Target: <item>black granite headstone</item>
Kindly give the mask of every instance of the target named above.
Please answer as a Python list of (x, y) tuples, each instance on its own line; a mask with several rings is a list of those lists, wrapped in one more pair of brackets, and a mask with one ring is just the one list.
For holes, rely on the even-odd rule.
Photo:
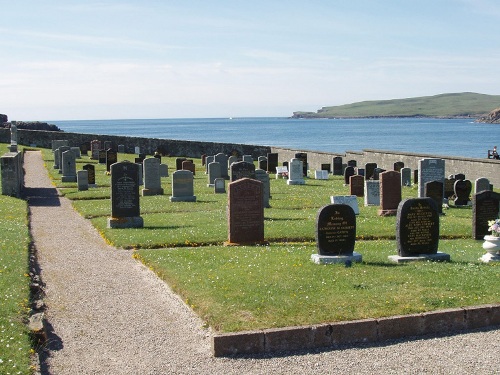
[(455, 206), (465, 206), (468, 204), (471, 191), (472, 191), (472, 183), (468, 180), (457, 180), (454, 185), (454, 190), (456, 198), (455, 198), (454, 202)]
[(295, 153), (295, 158), (298, 159), (303, 162), (303, 176), (307, 176), (308, 164), (308, 162), (307, 153)]
[(350, 206), (342, 204), (333, 204), (322, 207), (318, 212), (316, 220), (316, 239), (318, 254), (320, 255), (337, 256), (341, 255), (352, 256), (354, 251), (356, 232), (356, 217), (354, 211)]
[(343, 163), (342, 157), (338, 156), (333, 158), (333, 174), (336, 175), (340, 175), (344, 174), (342, 172), (343, 167), (342, 163)]
[(101, 164), (106, 164), (106, 150), (99, 150), (99, 154), (98, 163)]
[(87, 170), (88, 174), (88, 184), (91, 185), (95, 185), (95, 166), (92, 164), (85, 164), (82, 168), (83, 170)]
[(276, 173), (276, 168), (278, 165), (278, 153), (268, 153), (267, 156), (267, 172), (272, 173)]
[(500, 194), (492, 191), (483, 191), (473, 195), (472, 217), (473, 238), (477, 240), (483, 239), (485, 235), (491, 234), (488, 231), (488, 221), (494, 220), (499, 217), (500, 207)]
[(122, 162), (111, 165), (111, 194), (112, 216), (114, 218), (131, 217), (136, 217), (140, 216), (139, 197), (139, 187), (138, 174), (139, 168), (137, 164), (126, 161)]
[(255, 179), (255, 165), (252, 163), (245, 162), (241, 161), (241, 162), (232, 163), (230, 169), (230, 181), (233, 182), (240, 179), (244, 178), (248, 178)]
[(106, 169), (109, 173), (110, 169), (110, 166), (118, 161), (117, 156), (117, 152), (111, 149), (107, 149), (109, 150), (106, 150)]
[(347, 166), (344, 171), (344, 183), (345, 185), (349, 185), (350, 179), (351, 176), (355, 175), (355, 171), (354, 167), (350, 166)]
[(438, 250), (439, 236), (439, 214), (435, 202), (430, 198), (411, 198), (402, 201), (398, 206), (396, 230), (396, 239), (398, 251), (398, 255), (402, 257), (408, 257), (417, 256), (421, 254), (436, 254)]
[(377, 168), (377, 163), (366, 163), (365, 166), (365, 178), (368, 180), (373, 178), (373, 176), (375, 168)]
[(443, 183), (439, 181), (430, 181), (425, 184), (424, 189), (424, 193), (425, 197), (430, 198), (434, 201), (439, 214), (442, 214), (443, 195)]

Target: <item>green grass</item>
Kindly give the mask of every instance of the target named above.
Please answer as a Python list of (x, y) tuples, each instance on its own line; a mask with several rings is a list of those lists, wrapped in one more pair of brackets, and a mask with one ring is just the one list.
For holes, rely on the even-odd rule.
[(1, 235), (0, 246), (0, 374), (31, 374), (30, 360), (31, 342), (29, 333), (25, 323), (28, 315), (29, 307), (28, 251), (30, 238), (27, 223), (27, 206), (24, 200), (0, 195), (0, 231)]
[[(107, 229), (107, 219), (111, 211), (109, 188), (110, 177), (105, 172), (104, 166), (96, 164), (99, 188), (79, 193), (75, 184), (61, 182), (58, 173), (50, 169), (51, 152), (45, 152), (46, 162), (54, 182), (80, 213), (89, 219), (107, 241), (116, 247), (137, 249), (134, 256), (156, 272), (211, 326), (222, 332), (378, 317), (497, 302), (500, 298), (498, 288), (490, 287), (500, 279), (499, 265), (483, 264), (477, 260), (484, 254), (480, 241), (471, 240), (472, 209), (449, 208), (440, 219), (440, 251), (451, 254), (452, 262), (397, 265), (390, 263), (387, 256), (397, 254), (395, 237), (396, 217), (378, 217), (376, 207), (364, 207), (362, 197), (358, 201), (361, 213), (357, 217), (357, 240), (355, 250), (363, 254), (363, 262), (348, 268), (340, 265), (318, 266), (309, 261), (315, 251), (315, 220), (319, 208), (330, 203), (330, 195), (347, 195), (348, 187), (343, 186), (343, 177), (332, 176), (327, 180), (307, 180), (304, 186), (289, 186), (284, 179), (277, 180), (271, 175), (271, 208), (265, 209), (265, 238), (271, 243), (267, 246), (249, 247), (223, 247), (228, 235), (226, 217), (227, 195), (214, 193), (207, 185), (207, 178), (200, 160), (196, 160), (195, 192), (197, 203), (170, 203), (171, 178), (163, 178), (164, 196), (140, 197), (141, 212), (145, 228), (129, 229)], [(403, 188), (403, 198), (417, 197), (417, 187)], [(171, 168), (175, 163), (175, 158), (162, 158)], [(132, 160), (134, 156), (119, 154), (119, 160)], [(82, 158), (79, 163), (87, 163), (89, 158)]]
[(478, 117), (500, 107), (500, 95), (489, 95), (466, 92), (462, 93), (444, 94), (432, 96), (387, 100), (380, 100), (366, 101), (337, 106), (332, 106), (324, 107), (315, 113), (311, 112), (295, 112), (295, 114), (304, 117), (332, 118), (335, 117), (366, 117), (377, 116), (381, 117), (408, 116), (446, 117), (461, 116), (467, 116)]

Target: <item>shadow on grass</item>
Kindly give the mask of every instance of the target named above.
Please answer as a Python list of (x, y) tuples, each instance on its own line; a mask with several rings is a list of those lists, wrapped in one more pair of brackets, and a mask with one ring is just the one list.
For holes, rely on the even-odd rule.
[(60, 206), (60, 201), (58, 193), (56, 188), (30, 188), (26, 187), (23, 192), (23, 196), (27, 201), (29, 206), (46, 207)]

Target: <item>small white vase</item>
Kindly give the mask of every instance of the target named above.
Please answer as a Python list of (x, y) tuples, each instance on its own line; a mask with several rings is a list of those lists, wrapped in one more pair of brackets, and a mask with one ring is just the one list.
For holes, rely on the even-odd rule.
[(487, 252), (488, 253), (493, 255), (497, 254), (500, 250), (500, 237), (493, 236), (489, 235), (485, 235), (487, 236), (484, 236), (484, 240), (485, 240), (482, 246)]

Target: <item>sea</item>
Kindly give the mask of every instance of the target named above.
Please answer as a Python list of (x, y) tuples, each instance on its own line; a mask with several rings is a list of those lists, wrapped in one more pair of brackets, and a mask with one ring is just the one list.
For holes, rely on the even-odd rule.
[(280, 117), (247, 117), (243, 118), (190, 118), (168, 119), (133, 119), (46, 121), (67, 132), (104, 135), (114, 135), (181, 140), (233, 143), (281, 147), (295, 150), (340, 153), (370, 149), (411, 152), (435, 155), (477, 158), (487, 158), (487, 150), (500, 143), (500, 136), (494, 134), (499, 125), (492, 124), (476, 123), (470, 119), (397, 118), (331, 119), (299, 119)]

